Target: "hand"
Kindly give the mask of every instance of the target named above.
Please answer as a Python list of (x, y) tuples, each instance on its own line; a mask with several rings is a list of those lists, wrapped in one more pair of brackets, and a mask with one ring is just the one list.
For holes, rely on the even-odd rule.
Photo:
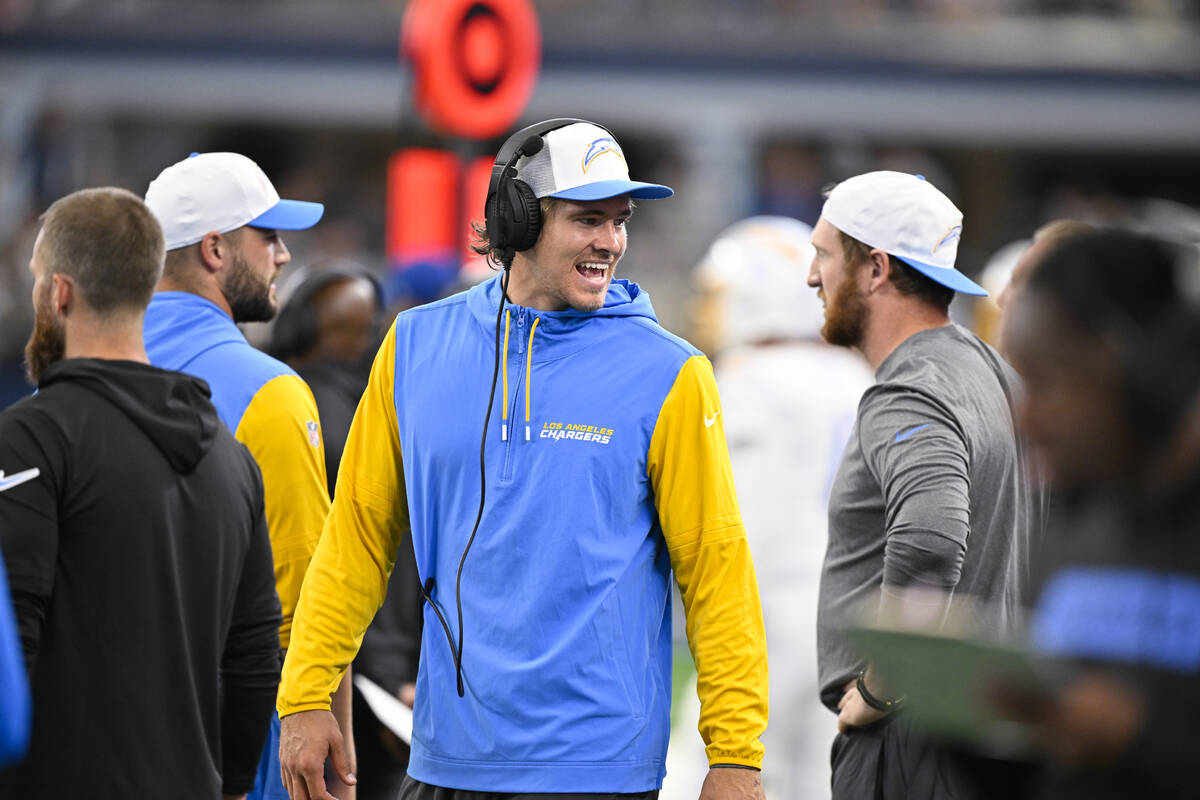
[(866, 726), (883, 718), (887, 713), (872, 708), (865, 703), (857, 689), (855, 681), (851, 681), (844, 688), (844, 693), (838, 704), (839, 714), (837, 720), (839, 732), (846, 733), (852, 728)]
[(357, 789), (355, 785), (348, 785), (343, 783), (339, 780), (335, 780), (337, 774), (331, 761), (326, 761), (324, 775), (328, 791), (338, 800), (357, 800)]
[(992, 710), (1004, 719), (1019, 721), (1035, 728), (1040, 745), (1059, 763), (1074, 767), (1109, 763), (1126, 748), (1145, 722), (1146, 709), (1142, 698), (1128, 687), (1100, 674), (1086, 674), (1057, 694), (1026, 686), (999, 684), (989, 687), (988, 697)]
[(331, 710), (342, 736), (342, 745), (346, 758), (347, 769), (335, 771), (336, 767), (330, 760), (325, 763), (324, 778), (329, 791), (338, 800), (356, 800), (356, 787), (334, 779), (337, 775), (356, 771), (356, 750), (353, 732), (352, 710), (353, 700), (352, 668), (348, 667), (343, 676), (340, 685), (331, 698)]
[(1068, 687), (1048, 708), (1042, 720), (1045, 729), (1043, 741), (1053, 757), (1067, 765), (1077, 767), (1109, 763), (1123, 752), (1145, 723), (1146, 709), (1143, 699), (1129, 688), (1105, 676), (1093, 674), (1084, 676)]
[(292, 800), (338, 800), (327, 791), (324, 776), (324, 765), (327, 756), (332, 759), (333, 766), (342, 783), (353, 786), (356, 782), (337, 722), (331, 712), (324, 710), (310, 710), (288, 715), (281, 720), (280, 746), (279, 757), (283, 783)]
[(765, 800), (760, 770), (718, 766), (709, 768), (698, 800)]
[(246, 800), (247, 795), (245, 793), (237, 795), (226, 794), (222, 793), (222, 800)]
[(408, 682), (401, 685), (397, 693), (397, 698), (411, 709), (415, 706), (415, 683)]

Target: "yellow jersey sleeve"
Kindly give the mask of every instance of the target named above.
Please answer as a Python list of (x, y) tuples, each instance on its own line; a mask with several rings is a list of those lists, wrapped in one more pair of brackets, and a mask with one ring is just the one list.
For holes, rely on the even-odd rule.
[(768, 673), (765, 630), (754, 569), (737, 501), (715, 380), (710, 363), (701, 355), (686, 361), (662, 407), (650, 444), (648, 468), (658, 513), (685, 611), (687, 640), (697, 668), (697, 690), (701, 705), (699, 728), (710, 764), (735, 764), (761, 768), (764, 749), (759, 739), (767, 724)]
[(249, 449), (259, 466), (263, 477), (265, 510), (274, 562), (275, 578), (283, 616), (280, 632), (281, 647), (288, 648), (294, 612), (302, 582), (321, 533), (330, 505), (318, 413), (312, 393), (302, 379), (291, 373), (272, 378), (259, 389), (241, 417), (234, 436)]
[(277, 703), (280, 717), (306, 710), (330, 708), (330, 699), (359, 648), (367, 627), (383, 602), (397, 550), (409, 528), (409, 523), (394, 397), (395, 333), (394, 324), (376, 356), (367, 387), (355, 414), (339, 468), (335, 499), (300, 593), (290, 644), (283, 669)]

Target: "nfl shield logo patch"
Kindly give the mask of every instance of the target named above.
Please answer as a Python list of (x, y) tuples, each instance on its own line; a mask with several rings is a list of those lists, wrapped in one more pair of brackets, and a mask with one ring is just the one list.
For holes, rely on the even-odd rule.
[(320, 447), (320, 434), (318, 424), (314, 421), (308, 421), (306, 424), (310, 444), (314, 447)]

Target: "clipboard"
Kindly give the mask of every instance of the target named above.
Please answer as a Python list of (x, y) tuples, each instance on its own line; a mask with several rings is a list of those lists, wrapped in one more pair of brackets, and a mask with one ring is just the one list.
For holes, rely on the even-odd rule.
[(904, 712), (916, 727), (937, 737), (963, 743), (996, 757), (1018, 758), (1032, 754), (1034, 727), (1004, 717), (989, 698), (999, 685), (1033, 697), (1051, 697), (1054, 692), (1056, 667), (1020, 647), (922, 631), (861, 626), (848, 629), (850, 640), (862, 655), (885, 675), (889, 684), (905, 695)]
[(353, 686), (361, 693), (369, 708), (379, 721), (405, 743), (411, 745), (413, 722), (413, 713), (410, 708), (377, 684), (356, 671), (353, 675)]

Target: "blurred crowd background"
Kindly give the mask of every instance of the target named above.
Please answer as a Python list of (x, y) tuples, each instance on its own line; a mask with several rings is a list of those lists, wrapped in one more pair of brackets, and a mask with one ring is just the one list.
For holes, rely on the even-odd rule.
[[(786, 215), (814, 224), (825, 185), (879, 167), (925, 174), (966, 213), (959, 267), (976, 278), (1016, 256), (1010, 246), (1053, 217), (1200, 233), (1200, 4), (1187, 0), (610, 0), (597, 3), (539, 0), (543, 48), (542, 73), (522, 122), (555, 116), (581, 116), (609, 125), (625, 146), (634, 175), (676, 186), (677, 198), (639, 209), (622, 272), (648, 288), (664, 325), (685, 335), (689, 275), (717, 231), (752, 213)], [(27, 265), (38, 214), (56, 198), (86, 185), (119, 185), (140, 193), (162, 168), (194, 151), (235, 150), (259, 161), (284, 196), (326, 203), (326, 217), (315, 229), (288, 236), (294, 267), (349, 258), (385, 279), (386, 165), (391, 152), (412, 145), (446, 146), (468, 156), (493, 153), (500, 142), (452, 142), (427, 129), (412, 106), (410, 69), (397, 52), (402, 0), (0, 0), (0, 407), (26, 392), (19, 357), (32, 322)], [(959, 319), (974, 320), (979, 309), (961, 308)]]
[[(625, 148), (633, 177), (675, 186), (675, 199), (639, 207), (619, 274), (648, 288), (664, 327), (705, 344), (692, 327), (697, 300), (694, 271), (719, 233), (745, 217), (773, 214), (815, 224), (828, 185), (864, 171), (890, 169), (925, 175), (965, 212), (958, 267), (993, 291), (993, 299), (957, 299), (953, 315), (988, 338), (994, 333), (997, 296), (1033, 231), (1050, 220), (1066, 218), (1200, 242), (1200, 0), (536, 0), (542, 35), (542, 72), (520, 124), (562, 116), (590, 118), (610, 128)], [(0, 0), (0, 409), (30, 392), (20, 361), (33, 321), (28, 264), (40, 213), (55, 199), (86, 186), (117, 185), (141, 194), (162, 169), (196, 151), (236, 151), (259, 162), (283, 197), (325, 203), (325, 218), (312, 230), (287, 233), (292, 274), (360, 266), (378, 278), (390, 309), (433, 298), (399, 296), (387, 254), (389, 156), (405, 147), (441, 147), (467, 159), (494, 154), (504, 137), (482, 143), (450, 139), (429, 129), (414, 107), (411, 68), (400, 56), (400, 26), (408, 3), (389, 0)], [(702, 776), (705, 762), (689, 726), (676, 725), (691, 738), (668, 757), (672, 774)], [(814, 538), (792, 555), (810, 557), (804, 574), (814, 578), (823, 540)], [(677, 709), (686, 699), (686, 650), (677, 645)], [(791, 438), (779, 439), (789, 455), (824, 452)], [(789, 402), (799, 430), (813, 428), (809, 409)], [(797, 561), (778, 560), (778, 585), (789, 583)], [(825, 480), (800, 481), (820, 490), (813, 506), (823, 519)], [(270, 330), (256, 325), (246, 332), (252, 343), (266, 346)], [(664, 799), (696, 795), (683, 780)], [(793, 508), (779, 540), (792, 548)], [(747, 509), (757, 500), (738, 485)], [(794, 474), (764, 461), (778, 477)]]

